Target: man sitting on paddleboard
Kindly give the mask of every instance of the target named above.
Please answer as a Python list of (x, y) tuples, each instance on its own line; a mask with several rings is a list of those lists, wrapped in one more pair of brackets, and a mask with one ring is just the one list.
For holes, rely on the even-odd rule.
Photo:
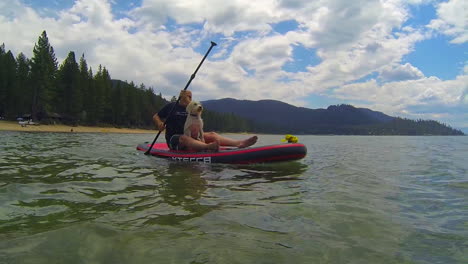
[[(168, 147), (174, 150), (193, 150), (197, 151), (210, 150), (218, 150), (220, 146), (230, 146), (242, 148), (248, 147), (256, 143), (257, 139), (257, 135), (243, 140), (236, 140), (222, 136), (214, 132), (205, 132), (204, 135), (205, 142), (200, 141), (188, 136), (184, 135), (184, 126), (187, 115), (186, 106), (192, 101), (192, 92), (188, 90), (182, 90), (180, 93), (180, 101), (175, 107), (169, 119), (168, 117), (175, 102), (170, 103), (165, 106), (157, 113), (153, 117), (156, 127), (161, 131), (166, 130), (165, 136)], [(164, 126), (164, 122), (166, 122), (166, 126)]]

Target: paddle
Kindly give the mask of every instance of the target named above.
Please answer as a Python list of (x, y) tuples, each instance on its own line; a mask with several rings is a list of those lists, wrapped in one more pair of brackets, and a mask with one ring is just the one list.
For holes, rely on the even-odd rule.
[[(188, 82), (183, 90), (186, 90), (192, 81), (195, 77), (196, 74), (213, 47), (217, 45), (215, 42), (211, 41), (211, 45), (193, 74), (191, 76)], [(163, 126), (165, 127), (166, 124), (168, 119), (170, 118), (173, 111), (174, 111), (175, 107), (179, 102), (180, 100), (180, 96), (179, 96), (176, 102), (172, 107), (168, 115), (168, 116), (164, 122)], [(144, 154), (146, 155), (150, 154), (150, 152), (155, 143), (162, 131), (159, 131), (155, 138), (148, 149)]]

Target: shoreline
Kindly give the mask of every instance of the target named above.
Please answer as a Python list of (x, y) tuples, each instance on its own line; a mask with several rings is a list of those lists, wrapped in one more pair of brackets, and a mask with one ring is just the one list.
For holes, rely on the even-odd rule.
[(9, 131), (32, 132), (48, 132), (71, 133), (115, 133), (138, 134), (153, 134), (157, 133), (157, 130), (124, 128), (106, 127), (79, 126), (55, 125), (32, 125), (22, 126), (15, 121), (5, 121), (1, 120), (0, 123), (0, 131)]

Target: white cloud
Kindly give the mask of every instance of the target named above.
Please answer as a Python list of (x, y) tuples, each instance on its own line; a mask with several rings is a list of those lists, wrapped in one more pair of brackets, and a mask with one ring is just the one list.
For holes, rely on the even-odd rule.
[(308, 74), (304, 77), (310, 80), (314, 80), (316, 89), (320, 90), (324, 90), (345, 84), (356, 80), (375, 72), (383, 71), (388, 68), (388, 65), (397, 65), (402, 60), (403, 56), (411, 52), (413, 45), (426, 37), (418, 31), (407, 33), (401, 33), (397, 36), (391, 35), (391, 28), (382, 27), (379, 23), (366, 32), (365, 37), (360, 38), (356, 43), (347, 48), (329, 51), (319, 49), (319, 54), (323, 61), (320, 65), (309, 69), (312, 74)]
[(406, 3), (412, 5), (418, 5), (429, 4), (434, 2), (438, 0), (406, 0)]
[(256, 31), (270, 31), (271, 27), (267, 24), (276, 21), (280, 21), (281, 15), (276, 9), (276, 1), (270, 0), (258, 1), (242, 0), (221, 2), (217, 0), (194, 0), (190, 1), (182, 0), (175, 0), (171, 1), (161, 0), (144, 0), (142, 5), (131, 12), (134, 18), (143, 22), (152, 24), (158, 27), (162, 25), (170, 18), (179, 24), (202, 23), (206, 31), (213, 33), (222, 33), (228, 37), (237, 31), (245, 31), (249, 30)]
[(464, 104), (464, 105), (468, 106), (468, 87), (466, 88), (465, 89), (460, 97), (460, 104)]
[(380, 85), (374, 80), (363, 83), (349, 84), (334, 90), (334, 94), (339, 98), (346, 100), (369, 101), (368, 107), (380, 109), (389, 114), (400, 115), (412, 113), (411, 109), (417, 107), (424, 107), (429, 108), (432, 106), (437, 106), (432, 111), (439, 114), (440, 112), (437, 107), (460, 107), (464, 108), (468, 107), (467, 102), (465, 102), (466, 92), (468, 88), (468, 75), (463, 75), (454, 80), (446, 81), (441, 80), (435, 77), (423, 78), (415, 80), (409, 80), (397, 82), (393, 82)]
[(260, 38), (256, 39), (251, 39), (243, 41), (236, 46), (233, 51), (230, 58), (231, 58), (233, 64), (238, 65), (246, 69), (255, 70), (257, 75), (262, 76), (280, 71), (283, 64), (287, 62), (292, 52), (291, 42), (283, 36), (277, 35), (278, 36)]
[(25, 54), (30, 57), (32, 54), (32, 50), (35, 42), (42, 31), (45, 24), (52, 24), (56, 21), (51, 18), (42, 18), (31, 8), (21, 5), (19, 1), (14, 0), (12, 1), (8, 1), (0, 2), (0, 36), (2, 36), (2, 41), (6, 44), (8, 49), (10, 49), (15, 53), (23, 52)]
[(407, 63), (403, 65), (398, 64), (398, 65), (384, 67), (381, 72), (380, 75), (381, 80), (385, 82), (398, 81), (412, 80), (419, 79), (424, 77), (424, 74), (417, 68), (408, 63)]
[(468, 42), (468, 17), (467, 13), (468, 7), (468, 2), (465, 0), (450, 0), (450, 1), (441, 3), (438, 5), (437, 10), (438, 18), (431, 21), (431, 22), (427, 27), (437, 30), (446, 35), (453, 37), (451, 43), (459, 44)]
[(370, 1), (361, 0), (357, 1), (330, 1), (323, 14), (318, 16), (318, 25), (317, 29), (311, 29), (311, 34), (317, 41), (320, 46), (327, 50), (335, 50), (340, 47), (355, 43), (367, 32), (377, 24), (378, 24), (382, 12), (384, 12), (382, 4), (378, 0)]

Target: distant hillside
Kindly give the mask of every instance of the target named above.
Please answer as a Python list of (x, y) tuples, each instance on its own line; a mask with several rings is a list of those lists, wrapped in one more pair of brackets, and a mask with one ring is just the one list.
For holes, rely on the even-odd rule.
[(222, 113), (233, 114), (252, 121), (254, 129), (259, 132), (280, 133), (315, 134), (329, 134), (392, 135), (463, 135), (461, 131), (455, 130), (447, 126), (434, 121), (426, 121), (422, 120), (416, 121), (398, 118), (389, 116), (383, 113), (364, 108), (359, 108), (349, 105), (342, 105), (330, 106), (326, 109), (310, 109), (302, 107), (298, 107), (278, 101), (272, 100), (262, 100), (258, 101), (242, 100), (238, 100), (230, 98), (215, 100), (210, 100), (202, 102), (206, 109), (213, 111)]

